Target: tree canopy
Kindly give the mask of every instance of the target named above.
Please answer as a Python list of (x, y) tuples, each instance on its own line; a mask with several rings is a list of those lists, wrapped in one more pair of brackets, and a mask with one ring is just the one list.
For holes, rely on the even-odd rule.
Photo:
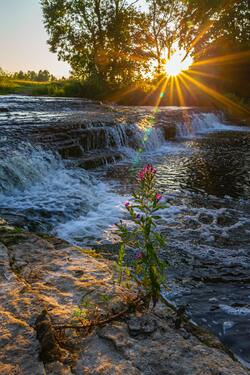
[(194, 62), (225, 54), (231, 54), (249, 50), (250, 32), (250, 12), (248, 0), (135, 0), (41, 0), (45, 26), (49, 34), (48, 42), (52, 51), (58, 54), (59, 59), (66, 61), (71, 65), (73, 76), (82, 80), (92, 82), (101, 89), (107, 86), (111, 88), (121, 88), (145, 79), (151, 78), (162, 73), (166, 59), (170, 57), (176, 47), (184, 48), (186, 53), (194, 55)]

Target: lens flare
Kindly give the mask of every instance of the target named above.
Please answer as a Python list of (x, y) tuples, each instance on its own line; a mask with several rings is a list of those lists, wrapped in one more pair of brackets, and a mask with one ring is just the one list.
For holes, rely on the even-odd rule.
[(193, 62), (193, 58), (189, 55), (186, 56), (186, 51), (182, 49), (177, 49), (166, 62), (165, 67), (166, 74), (170, 76), (176, 76), (180, 74), (181, 72), (189, 69)]

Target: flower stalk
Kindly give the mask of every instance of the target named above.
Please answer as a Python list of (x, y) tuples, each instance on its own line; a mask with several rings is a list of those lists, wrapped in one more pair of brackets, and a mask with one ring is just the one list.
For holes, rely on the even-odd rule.
[(138, 186), (136, 190), (133, 194), (133, 198), (131, 202), (125, 202), (125, 207), (129, 214), (131, 219), (134, 224), (131, 229), (121, 221), (117, 226), (119, 235), (121, 239), (121, 245), (117, 263), (118, 275), (118, 282), (121, 283), (124, 278), (124, 264), (125, 250), (131, 248), (135, 250), (135, 256), (132, 265), (131, 276), (144, 287), (147, 296), (149, 296), (149, 302), (152, 301), (154, 307), (159, 299), (161, 284), (164, 279), (165, 269), (167, 264), (161, 261), (159, 254), (160, 248), (164, 246), (165, 242), (164, 238), (157, 229), (157, 220), (161, 218), (157, 214), (158, 211), (167, 207), (162, 201), (162, 197), (156, 188), (156, 170), (152, 165), (148, 164), (138, 174), (137, 178)]

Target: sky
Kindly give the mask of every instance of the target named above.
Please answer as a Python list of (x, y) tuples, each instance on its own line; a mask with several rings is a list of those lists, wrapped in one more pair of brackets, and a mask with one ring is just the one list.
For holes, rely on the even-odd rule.
[(70, 67), (65, 63), (57, 60), (57, 56), (49, 51), (49, 47), (47, 43), (48, 36), (43, 25), (42, 16), (42, 12), (39, 0), (0, 0), (0, 67), (6, 71), (11, 72), (22, 70), (24, 71), (46, 69), (51, 73), (58, 77), (64, 76), (68, 76)]

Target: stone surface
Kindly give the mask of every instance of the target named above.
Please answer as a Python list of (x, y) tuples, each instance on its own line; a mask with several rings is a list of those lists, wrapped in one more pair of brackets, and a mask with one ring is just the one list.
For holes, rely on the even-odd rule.
[(80, 324), (73, 317), (73, 313), (77, 308), (92, 304), (98, 311), (99, 317), (105, 318), (107, 313), (115, 306), (115, 312), (124, 310), (126, 298), (134, 296), (134, 290), (129, 291), (114, 285), (111, 262), (102, 258), (95, 253), (70, 246), (65, 242), (54, 238), (21, 232), (4, 225), (0, 229), (0, 301), (1, 305), (0, 346), (0, 373), (4, 375), (15, 374), (26, 375), (71, 375), (94, 374), (117, 375), (121, 374), (144, 375), (166, 375), (208, 375), (212, 374), (229, 375), (245, 375), (250, 373), (227, 354), (218, 340), (206, 332), (194, 332), (190, 325), (185, 324), (179, 330), (175, 328), (175, 315), (165, 305), (159, 304), (155, 311), (141, 312), (126, 314), (120, 319), (91, 330), (58, 329), (58, 325)]

